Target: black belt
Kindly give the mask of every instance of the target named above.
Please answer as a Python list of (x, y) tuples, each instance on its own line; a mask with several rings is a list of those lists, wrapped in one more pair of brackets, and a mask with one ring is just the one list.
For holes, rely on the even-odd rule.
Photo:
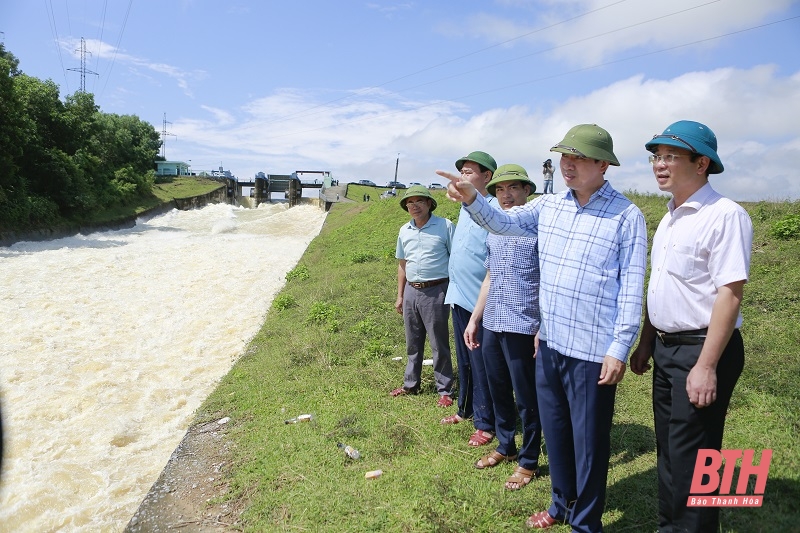
[(704, 344), (706, 338), (707, 328), (679, 332), (669, 333), (658, 330), (656, 332), (658, 337), (665, 346), (682, 345), (700, 345)]
[(448, 281), (450, 278), (443, 278), (434, 280), (422, 282), (409, 282), (409, 284), (416, 289), (422, 289), (435, 286), (443, 283)]

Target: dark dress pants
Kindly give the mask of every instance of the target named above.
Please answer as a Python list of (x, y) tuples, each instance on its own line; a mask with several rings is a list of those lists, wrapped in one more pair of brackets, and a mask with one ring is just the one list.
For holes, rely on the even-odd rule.
[(454, 331), (454, 340), (458, 369), (459, 382), (458, 407), (458, 415), (464, 418), (473, 418), (474, 427), (479, 430), (495, 433), (495, 422), (482, 350), (484, 329), (479, 323), (477, 338), (480, 346), (473, 350), (469, 350), (464, 342), (463, 336), (472, 313), (457, 305), (452, 305), (452, 312)]
[(698, 450), (702, 448), (721, 450), (726, 413), (733, 391), (744, 365), (744, 348), (740, 332), (735, 330), (717, 365), (717, 400), (708, 407), (698, 408), (689, 402), (686, 384), (687, 375), (696, 363), (702, 349), (702, 345), (685, 345), (665, 346), (661, 340), (656, 340), (654, 348), (653, 406), (657, 447), (658, 485), (659, 502), (658, 513), (658, 527), (660, 532), (715, 532), (719, 530), (719, 507), (687, 507), (693, 473)]
[[(496, 423), (496, 433), (499, 443), (497, 451), (504, 455), (518, 455), (518, 462), (521, 467), (531, 470), (537, 469), (541, 446), (541, 430), (535, 384), (536, 362), (533, 356), (534, 350), (534, 336), (507, 332), (496, 332), (484, 328), (483, 343), (483, 353)], [(517, 416), (522, 420), (522, 445), (518, 452), (515, 440)]]
[(540, 341), (536, 367), (536, 384), (541, 422), (548, 454), (553, 502), (548, 511), (552, 517), (569, 523), (576, 532), (588, 533), (602, 531), (602, 515), (604, 510), (610, 449), (610, 434), (617, 385), (598, 385), (602, 364), (568, 357), (548, 347), (546, 341)]

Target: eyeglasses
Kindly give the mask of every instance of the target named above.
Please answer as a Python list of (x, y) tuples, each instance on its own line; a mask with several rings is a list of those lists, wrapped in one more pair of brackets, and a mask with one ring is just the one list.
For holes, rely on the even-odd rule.
[(653, 165), (658, 163), (663, 162), (668, 165), (673, 163), (676, 158), (683, 157), (687, 157), (684, 155), (676, 154), (668, 153), (670, 154), (658, 155), (650, 155), (647, 160)]
[(415, 201), (411, 200), (407, 200), (406, 202), (406, 206), (415, 205), (427, 205), (428, 200), (426, 199), (421, 199)]

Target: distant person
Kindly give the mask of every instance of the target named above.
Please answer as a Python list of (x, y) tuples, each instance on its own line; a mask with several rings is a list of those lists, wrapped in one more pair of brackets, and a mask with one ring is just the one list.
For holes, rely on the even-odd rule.
[(504, 212), (489, 206), (470, 183), (446, 172), (436, 171), (449, 179), (448, 196), (464, 203), (474, 220), (494, 234), (538, 237), (541, 319), (536, 360), (536, 384), (541, 422), (548, 453), (553, 502), (549, 509), (531, 515), (526, 522), (527, 527), (542, 529), (565, 521), (576, 531), (601, 532), (610, 452), (610, 436), (617, 383), (623, 378), (629, 353), (639, 331), (642, 308), (643, 281), (647, 251), (647, 236), (643, 213), (604, 179), (609, 165), (619, 166), (609, 132), (592, 123), (574, 126), (551, 151), (561, 153), (560, 170), (568, 189), (558, 194), (544, 195), (524, 205)]
[(424, 186), (411, 186), (400, 201), (401, 207), (411, 215), (411, 221), (401, 226), (396, 247), (396, 256), (398, 260), (396, 311), (403, 316), (406, 337), (407, 361), (403, 386), (390, 392), (393, 397), (419, 393), (426, 334), (431, 346), (435, 384), (439, 396), (438, 405), (444, 407), (452, 405), (452, 394), (453, 372), (449, 340), (449, 308), (444, 302), (448, 284), (448, 264), (453, 244), (454, 226), (449, 220), (431, 214), (438, 205), (430, 192)]
[[(449, 264), (450, 283), (445, 300), (451, 306), (459, 381), (459, 390), (457, 412), (441, 420), (441, 424), (455, 424), (471, 418), (476, 432), (469, 438), (468, 444), (475, 447), (485, 445), (494, 439), (495, 426), (494, 411), (490, 401), (489, 386), (481, 350), (480, 339), (483, 335), (482, 328), (478, 329), (476, 346), (471, 349), (465, 344), (464, 333), (478, 298), (486, 270), (484, 263), (486, 256), (486, 237), (489, 232), (474, 223), (464, 208), (460, 211), (454, 238), (454, 245)], [(455, 161), (455, 166), (463, 179), (468, 180), (489, 203), (496, 207), (498, 202), (486, 191), (486, 185), (490, 182), (497, 167), (495, 159), (485, 152), (475, 151)]]
[(553, 194), (553, 179), (555, 170), (552, 163), (552, 160), (548, 158), (543, 164), (543, 170), (542, 170), (544, 182), (544, 187), (543, 194)]
[(651, 254), (651, 272), (641, 339), (630, 360), (631, 371), (640, 376), (648, 370), (650, 357), (654, 360), (653, 391), (652, 399), (657, 444), (658, 486), (658, 531), (715, 532), (719, 530), (719, 507), (686, 507), (698, 449), (721, 449), (726, 415), (733, 391), (744, 365), (744, 345), (739, 329), (742, 323), (740, 308), (744, 284), (748, 281), (753, 231), (751, 219), (741, 206), (717, 193), (709, 182), (709, 175), (723, 173), (724, 167), (717, 153), (717, 138), (708, 127), (698, 122), (682, 120), (673, 124), (646, 144), (659, 190), (672, 193), (668, 208), (654, 236)]
[[(497, 448), (474, 464), (478, 468), (488, 468), (516, 458), (518, 465), (505, 484), (507, 490), (520, 490), (539, 474), (539, 458), (542, 438), (535, 382), (535, 336), (539, 329), (539, 264), (536, 238), (525, 236), (505, 236), (489, 234), (487, 238), (486, 274), (476, 305), (464, 334), (465, 343), (471, 349), (477, 348), (480, 342), (477, 335), (482, 323), (483, 331), (482, 351), (496, 424)], [(503, 210), (523, 205), (535, 190), (535, 185), (529, 178), (525, 169), (518, 165), (509, 164), (499, 167), (487, 187), (488, 192), (495, 197)], [(522, 422), (522, 445), (518, 450), (515, 439), (518, 414)]]

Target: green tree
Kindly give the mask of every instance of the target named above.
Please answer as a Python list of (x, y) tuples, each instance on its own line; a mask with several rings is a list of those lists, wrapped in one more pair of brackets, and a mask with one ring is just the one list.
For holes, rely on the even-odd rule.
[(21, 106), (15, 94), (13, 78), (19, 74), (18, 67), (18, 60), (10, 53), (5, 50), (4, 45), (0, 42), (0, 197), (0, 226), (20, 216), (19, 205), (25, 197), (26, 184), (22, 181), (17, 164), (17, 160), (22, 154), (21, 133), (19, 129), (19, 121), (21, 114)]
[(66, 97), (63, 103), (59, 97), (59, 87), (51, 80), (43, 81), (24, 74), (18, 68), (18, 60), (0, 44), (0, 176), (0, 228), (39, 226), (62, 220), (83, 220), (91, 211), (122, 204), (151, 194), (154, 181), (154, 163), (160, 147), (160, 137), (154, 127), (135, 116), (101, 113), (91, 93), (77, 92)]

